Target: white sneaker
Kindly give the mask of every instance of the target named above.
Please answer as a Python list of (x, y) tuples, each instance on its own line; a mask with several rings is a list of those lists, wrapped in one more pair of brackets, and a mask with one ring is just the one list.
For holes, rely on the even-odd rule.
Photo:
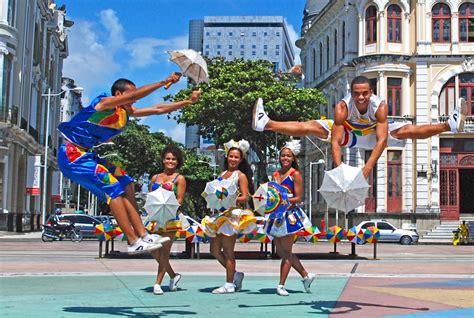
[(316, 276), (312, 273), (308, 273), (308, 274), (302, 281), (304, 288), (307, 293), (309, 293), (311, 292), (310, 287), (315, 277)]
[(244, 273), (242, 272), (237, 272), (237, 270), (234, 274), (234, 277), (233, 282), (235, 286), (235, 291), (237, 292), (241, 290), (242, 288), (242, 284), (244, 277)]
[(164, 293), (160, 285), (158, 284), (154, 284), (153, 289), (153, 293), (156, 295), (163, 295)]
[(252, 128), (256, 131), (263, 132), (265, 128), (265, 127), (270, 119), (269, 118), (265, 112), (262, 98), (258, 98), (253, 108)]
[(289, 294), (285, 288), (284, 285), (278, 285), (276, 290), (278, 295), (281, 296), (289, 296)]
[(160, 243), (162, 244), (171, 240), (170, 239), (169, 237), (164, 237), (157, 234), (150, 234), (146, 233), (142, 238), (142, 240), (148, 243)]
[(458, 100), (458, 104), (456, 108), (453, 113), (449, 116), (448, 121), (450, 128), (453, 133), (460, 133), (464, 131), (465, 120), (467, 113), (467, 103), (465, 99), (463, 98), (459, 98)]
[(162, 247), (162, 243), (148, 243), (139, 238), (133, 244), (128, 246), (128, 253), (133, 255), (134, 254), (140, 254), (149, 252), (158, 249)]
[(215, 294), (222, 294), (233, 293), (235, 292), (235, 288), (236, 287), (232, 286), (233, 287), (224, 285), (218, 288), (213, 290), (212, 293)]
[(171, 291), (176, 291), (177, 289), (177, 285), (181, 278), (181, 275), (177, 273), (176, 274), (174, 278), (170, 278), (169, 285), (170, 292)]

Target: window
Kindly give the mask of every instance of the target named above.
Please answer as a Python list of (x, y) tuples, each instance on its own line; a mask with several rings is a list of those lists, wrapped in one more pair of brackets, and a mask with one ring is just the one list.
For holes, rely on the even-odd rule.
[(232, 49), (232, 45), (228, 45), (228, 48), (231, 49)]
[(459, 9), (459, 26), (460, 42), (474, 42), (474, 3), (468, 3), (468, 2), (461, 5)]
[(240, 51), (240, 55), (243, 56), (244, 56), (244, 51)]
[(206, 36), (210, 36), (210, 32), (206, 32)]
[(330, 60), (330, 49), (329, 44), (330, 46), (329, 40), (329, 36), (327, 36), (326, 39), (326, 70), (330, 69), (329, 68)]
[(266, 55), (267, 55), (267, 51), (264, 51), (263, 54)]
[(450, 42), (451, 24), (451, 13), (448, 5), (442, 3), (438, 3), (433, 7), (432, 12), (432, 27), (433, 25), (432, 34), (433, 42), (438, 43), (443, 43)]
[(278, 50), (280, 49), (280, 45), (277, 44), (276, 47), (277, 51)]
[(243, 45), (240, 45), (240, 48), (243, 49), (245, 48), (245, 45), (241, 44)]
[(267, 49), (267, 45), (265, 45), (262, 47), (266, 50)]
[(279, 55), (279, 51), (276, 51), (275, 54), (276, 55), (278, 56)]
[(228, 55), (231, 56), (232, 56), (232, 51), (228, 51)]
[(366, 25), (366, 44), (371, 44), (376, 42), (377, 40), (377, 14), (376, 7), (372, 5), (367, 8), (366, 13), (365, 19)]
[(345, 56), (345, 40), (346, 42), (345, 35), (345, 22), (343, 22), (342, 27), (342, 44), (341, 42), (342, 48), (342, 58), (346, 57)]
[[(464, 73), (459, 75), (458, 74), (459, 87), (458, 96), (466, 99), (468, 107), (467, 116), (474, 116), (474, 73)], [(445, 85), (441, 91), (439, 98), (439, 115), (447, 116), (453, 111), (456, 104), (455, 97), (455, 77), (452, 77)]]
[[(375, 212), (376, 210), (377, 187), (377, 170), (375, 167), (370, 174), (369, 173), (368, 182), (370, 186), (368, 193), (368, 197), (365, 200), (365, 211), (368, 212)], [(365, 150), (364, 153), (365, 164), (368, 161), (372, 153), (373, 152), (369, 150)]]
[(372, 90), (373, 94), (377, 95), (377, 79), (375, 78), (371, 78), (373, 79), (369, 79), (370, 87)]
[(221, 51), (217, 51), (216, 53), (217, 55), (221, 55)]
[(229, 36), (233, 36), (233, 32), (229, 32), (228, 34)]
[(361, 227), (361, 229), (367, 229), (368, 227), (375, 226), (375, 223), (373, 222), (366, 222), (368, 223), (364, 223)]
[(256, 36), (256, 32), (252, 32), (252, 36), (255, 37)]
[(337, 40), (337, 30), (334, 30), (334, 64), (336, 64), (337, 60), (338, 41)]
[(387, 151), (387, 212), (401, 212), (402, 202), (402, 151)]
[(10, 101), (12, 94), (12, 87), (11, 83), (13, 62), (12, 61), (12, 54), (7, 54), (9, 55), (4, 55), (3, 64), (2, 77), (0, 80), (2, 90), (1, 97), (1, 107), (4, 107), (5, 112), (11, 105)]
[(252, 49), (256, 49), (256, 45), (252, 45)]
[(221, 49), (221, 45), (217, 45), (217, 49)]
[(390, 116), (401, 116), (401, 89), (402, 79), (400, 78), (388, 78), (387, 81), (387, 93), (388, 115)]
[(388, 25), (387, 28), (387, 36), (388, 42), (392, 42), (401, 43), (401, 10), (399, 6), (397, 5), (390, 5), (387, 10), (387, 21)]
[(205, 55), (208, 56), (209, 56), (209, 51), (205, 51)]
[(313, 73), (313, 78), (312, 78), (313, 80), (316, 79), (317, 76), (316, 71), (317, 60), (316, 59), (317, 55), (315, 47), (312, 52), (313, 52), (313, 70), (312, 75)]
[(209, 44), (208, 44), (204, 47), (207, 49), (209, 49)]
[(240, 34), (241, 37), (245, 36), (245, 34), (246, 33), (242, 32)]
[(263, 35), (266, 36), (269, 34), (266, 32), (264, 32)]
[(280, 36), (280, 32), (277, 31), (276, 34), (277, 38), (278, 37)]
[(256, 55), (256, 51), (252, 51), (252, 55), (255, 56)]
[(384, 222), (377, 222), (377, 228), (380, 230), (395, 230), (395, 228), (388, 223)]
[(321, 75), (323, 72), (323, 50), (322, 43), (320, 43), (319, 46), (319, 74)]
[(221, 32), (217, 32), (217, 36), (221, 36)]

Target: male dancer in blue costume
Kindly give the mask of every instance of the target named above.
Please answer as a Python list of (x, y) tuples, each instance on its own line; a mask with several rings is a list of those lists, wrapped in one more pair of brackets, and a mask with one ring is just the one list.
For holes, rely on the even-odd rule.
[(324, 141), (331, 142), (332, 150), (332, 156), (335, 166), (339, 166), (341, 162), (341, 147), (347, 147), (352, 148), (371, 149), (372, 153), (362, 170), (366, 179), (384, 150), (388, 146), (402, 145), (405, 139), (425, 139), (444, 132), (462, 133), (464, 129), (465, 118), (467, 113), (467, 102), (460, 97), (459, 103), (454, 111), (449, 117), (446, 123), (416, 125), (412, 124), (394, 122), (388, 119), (388, 107), (386, 102), (372, 93), (369, 79), (363, 76), (357, 76), (351, 83), (351, 93), (344, 97), (335, 107), (335, 121), (327, 119), (312, 120), (304, 122), (283, 122), (271, 120), (265, 112), (262, 99), (258, 99), (254, 107), (252, 127), (257, 131), (271, 131), (293, 136), (303, 136), (314, 135)]
[(108, 203), (113, 214), (127, 238), (129, 246), (128, 253), (141, 253), (160, 248), (169, 238), (148, 234), (142, 223), (135, 198), (134, 193), (133, 179), (126, 174), (122, 169), (100, 158), (92, 150), (95, 145), (105, 142), (122, 132), (126, 125), (130, 116), (139, 117), (169, 113), (196, 102), (200, 95), (200, 91), (193, 91), (189, 99), (172, 103), (156, 105), (140, 109), (133, 106), (136, 101), (143, 98), (162, 86), (168, 87), (179, 81), (181, 74), (174, 73), (164, 80), (137, 88), (134, 83), (126, 79), (118, 79), (112, 86), (111, 92), (112, 96), (104, 93), (95, 98), (89, 106), (84, 108), (68, 122), (61, 123), (58, 128), (65, 138), (66, 142), (61, 146), (58, 155), (58, 165), (65, 176), (83, 186), (93, 193), (100, 199)]

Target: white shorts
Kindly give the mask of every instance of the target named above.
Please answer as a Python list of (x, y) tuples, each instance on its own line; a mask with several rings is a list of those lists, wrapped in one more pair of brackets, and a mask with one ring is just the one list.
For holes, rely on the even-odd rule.
[[(348, 124), (344, 126), (344, 135), (341, 144), (342, 147), (366, 149), (373, 149), (376, 144), (376, 133), (375, 128), (365, 129), (352, 129), (350, 124), (346, 122)], [(391, 133), (396, 130), (408, 124), (409, 123), (403, 122), (398, 122), (389, 120), (388, 125), (388, 147), (403, 147), (405, 144), (405, 140), (402, 140), (394, 138)], [(330, 142), (331, 140), (331, 131), (334, 121), (330, 119), (320, 119), (316, 121), (328, 132), (328, 136), (326, 139), (318, 138), (323, 141)]]

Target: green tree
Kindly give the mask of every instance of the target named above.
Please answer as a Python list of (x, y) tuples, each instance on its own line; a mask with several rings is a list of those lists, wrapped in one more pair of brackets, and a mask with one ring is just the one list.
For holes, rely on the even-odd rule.
[[(258, 178), (260, 182), (266, 181), (266, 167), (268, 155), (274, 155), (271, 149), (279, 149), (288, 138), (284, 136), (279, 137), (277, 146), (275, 134), (270, 132), (260, 133), (253, 131), (251, 127), (252, 113), (252, 108), (258, 97), (263, 97), (266, 109), (271, 119), (288, 121), (292, 120), (299, 121), (319, 118), (318, 106), (325, 103), (325, 99), (322, 93), (316, 89), (302, 88), (297, 88), (294, 76), (287, 74), (273, 74), (273, 64), (267, 61), (252, 61), (240, 59), (229, 61), (219, 58), (208, 60), (208, 67), (210, 80), (209, 84), (203, 83), (198, 86), (202, 92), (200, 100), (195, 104), (184, 108), (179, 117), (179, 121), (191, 125), (199, 125), (199, 134), (208, 138), (214, 138), (220, 145), (231, 139), (238, 140), (243, 138), (248, 140), (259, 159), (258, 168)], [(168, 96), (168, 99), (182, 100), (188, 97), (190, 88), (179, 91), (174, 97)]]
[[(199, 216), (205, 209), (205, 201), (200, 195), (204, 188), (206, 182), (212, 178), (212, 170), (208, 165), (198, 162), (206, 159), (205, 157), (199, 156), (195, 153), (186, 149), (180, 144), (176, 143), (170, 138), (160, 132), (150, 132), (149, 127), (145, 125), (140, 124), (138, 120), (131, 120), (127, 126), (123, 133), (113, 138), (114, 145), (108, 146), (103, 146), (98, 149), (98, 153), (122, 168), (133, 178), (136, 180), (135, 187), (136, 193), (141, 191), (140, 177), (147, 173), (151, 176), (155, 174), (163, 171), (161, 159), (161, 152), (166, 145), (175, 144), (179, 146), (183, 152), (185, 156), (184, 164), (180, 171), (186, 178), (187, 184), (187, 188), (183, 210), (187, 213), (194, 217)], [(143, 198), (138, 194), (137, 199), (139, 206), (144, 204)], [(107, 207), (101, 206), (102, 210)]]

